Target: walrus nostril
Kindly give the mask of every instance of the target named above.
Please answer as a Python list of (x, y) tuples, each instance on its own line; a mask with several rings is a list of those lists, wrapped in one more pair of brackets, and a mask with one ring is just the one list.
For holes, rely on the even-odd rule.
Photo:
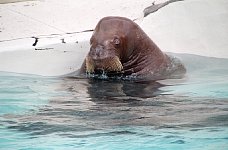
[(100, 50), (101, 52), (100, 48), (96, 48), (95, 51), (95, 55), (99, 57), (100, 55)]
[(102, 57), (105, 53), (104, 52), (105, 50), (103, 45), (97, 45), (95, 49), (94, 50), (95, 56), (100, 57)]

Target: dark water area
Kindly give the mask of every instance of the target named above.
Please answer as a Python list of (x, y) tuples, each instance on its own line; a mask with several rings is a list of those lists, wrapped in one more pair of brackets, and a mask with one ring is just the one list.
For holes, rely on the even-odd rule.
[(52, 78), (1, 72), (0, 75), (0, 141), (0, 149), (111, 149), (183, 149), (219, 149), (223, 150), (228, 149), (228, 71), (228, 60), (184, 54), (177, 55), (177, 57), (181, 58), (187, 69), (187, 74), (185, 78), (181, 79), (164, 80), (153, 82), (142, 82), (115, 80), (104, 80), (69, 78)]

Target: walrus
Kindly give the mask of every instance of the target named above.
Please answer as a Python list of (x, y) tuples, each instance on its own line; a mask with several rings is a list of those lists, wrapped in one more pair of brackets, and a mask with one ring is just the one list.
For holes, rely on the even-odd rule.
[(80, 70), (80, 74), (85, 74), (89, 77), (94, 77), (94, 75), (100, 75), (104, 74), (108, 76), (117, 76), (126, 79), (151, 80), (160, 80), (170, 78), (181, 78), (185, 75), (186, 70), (183, 64), (177, 58), (171, 57), (161, 51), (159, 48), (147, 35), (136, 23), (129, 19), (124, 17), (115, 17), (111, 16), (109, 17), (105, 17), (100, 20), (96, 26), (90, 40), (90, 49)]

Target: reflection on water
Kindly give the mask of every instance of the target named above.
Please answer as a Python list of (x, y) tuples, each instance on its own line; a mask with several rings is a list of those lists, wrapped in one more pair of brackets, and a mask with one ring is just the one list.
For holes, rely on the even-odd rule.
[[(216, 60), (208, 58), (196, 66), (189, 64), (187, 56), (182, 56), (185, 60), (188, 71), (188, 75), (185, 79), (179, 80), (170, 80), (154, 82), (139, 82), (98, 80), (70, 78), (49, 78), (25, 76), (13, 74), (1, 73), (0, 88), (0, 113), (0, 132), (2, 136), (0, 138), (0, 147), (11, 149), (30, 149), (34, 148), (43, 149), (176, 149), (227, 149), (228, 131), (228, 97), (226, 94), (228, 89), (226, 68), (228, 61), (223, 60), (224, 66), (220, 64), (215, 65)], [(200, 68), (203, 64), (209, 62), (213, 64), (208, 69)], [(211, 85), (207, 90), (207, 97), (204, 86)], [(217, 92), (221, 93), (214, 95), (209, 94)], [(195, 87), (198, 91), (193, 91)]]

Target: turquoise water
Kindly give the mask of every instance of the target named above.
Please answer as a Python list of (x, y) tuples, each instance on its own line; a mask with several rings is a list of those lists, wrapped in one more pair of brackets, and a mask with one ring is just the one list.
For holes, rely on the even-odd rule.
[(30, 75), (25, 75), (13, 73), (0, 72), (0, 149), (7, 150), (56, 150), (68, 149), (91, 150), (95, 149), (116, 150), (134, 149), (173, 150), (228, 150), (228, 59), (222, 59), (212, 58), (183, 54), (178, 55), (186, 65), (188, 71), (185, 79), (167, 80), (156, 82), (144, 82), (138, 83), (126, 81), (116, 81), (69, 78), (52, 78)]

